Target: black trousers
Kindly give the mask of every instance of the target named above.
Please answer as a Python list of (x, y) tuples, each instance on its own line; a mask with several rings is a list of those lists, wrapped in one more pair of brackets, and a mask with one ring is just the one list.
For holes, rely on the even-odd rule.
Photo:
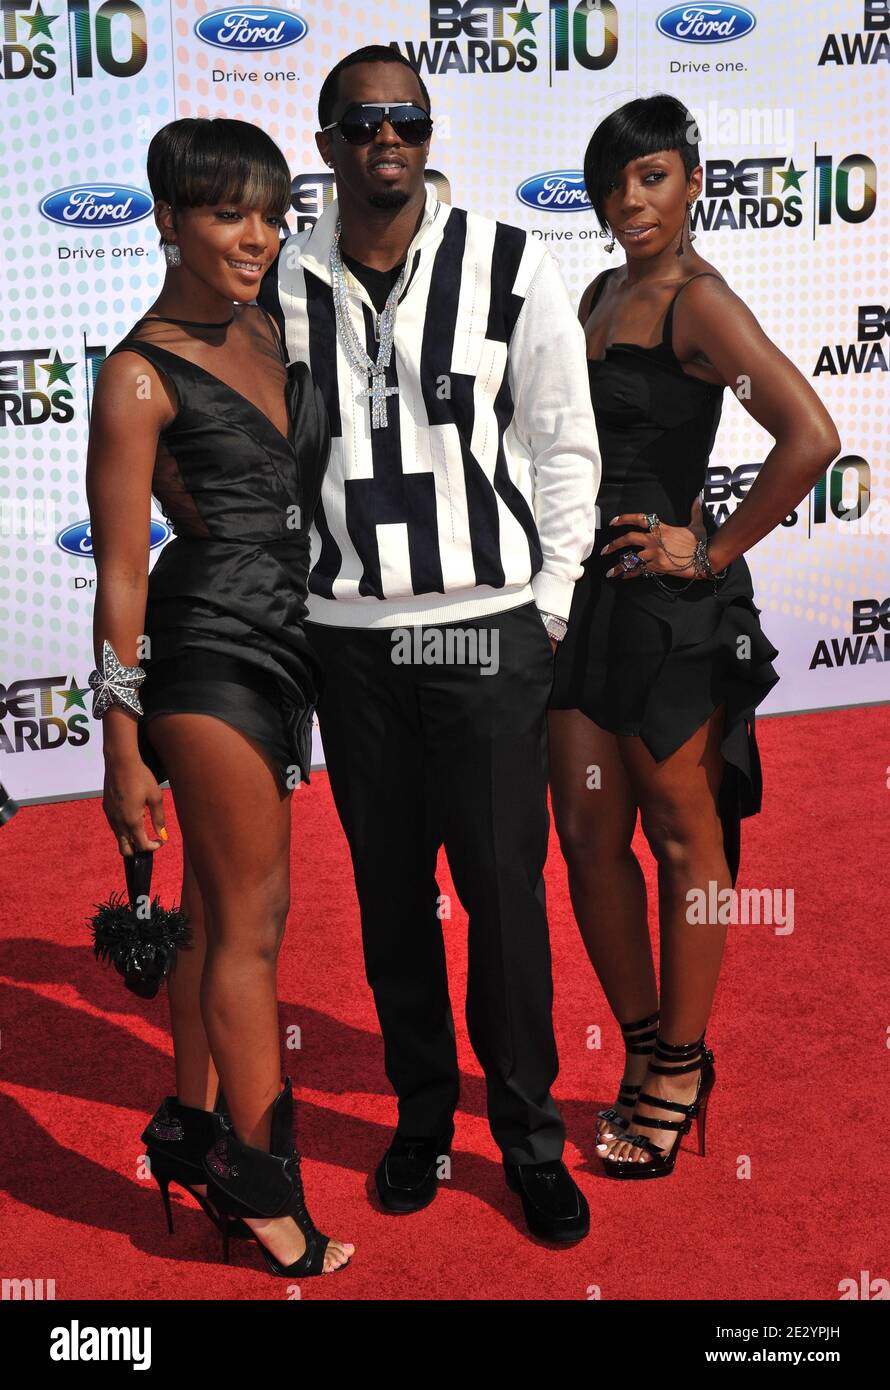
[[(386, 1073), (398, 1097), (398, 1132), (410, 1137), (450, 1134), (459, 1094), (459, 1077), (442, 930), (447, 916), (435, 875), (438, 850), (444, 844), (455, 887), (469, 919), (466, 1019), (472, 1045), (485, 1074), (489, 1127), (506, 1160), (520, 1164), (561, 1158), (565, 1128), (550, 1092), (559, 1067), (552, 1025), (552, 975), (543, 878), (548, 842), (546, 707), (554, 674), (551, 644), (534, 603), (482, 618), (398, 631), (414, 637), (407, 661), (404, 641), (390, 630), (364, 630), (307, 624), (307, 634), (325, 669), (318, 714), (335, 804), (349, 843), (360, 907), (366, 976), (373, 992), (384, 1042)], [(478, 639), (477, 661), (448, 660), (449, 628), (465, 635), (467, 656)], [(430, 642), (437, 632), (442, 639), (438, 661)]]

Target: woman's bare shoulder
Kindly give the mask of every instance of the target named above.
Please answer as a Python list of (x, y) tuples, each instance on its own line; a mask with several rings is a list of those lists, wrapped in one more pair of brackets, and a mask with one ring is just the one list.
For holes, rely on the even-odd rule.
[(609, 267), (595, 276), (583, 291), (579, 305), (578, 316), (583, 326), (589, 314), (592, 302), (598, 286), (610, 273), (613, 268)]

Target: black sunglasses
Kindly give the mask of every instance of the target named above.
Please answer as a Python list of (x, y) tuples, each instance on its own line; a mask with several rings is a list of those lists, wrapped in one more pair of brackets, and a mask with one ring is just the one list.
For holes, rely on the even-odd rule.
[(433, 127), (433, 122), (428, 113), (415, 103), (401, 102), (386, 104), (357, 104), (349, 108), (340, 119), (322, 128), (325, 132), (337, 127), (345, 141), (354, 146), (365, 145), (375, 138), (387, 119), (400, 140), (411, 146), (420, 146), (430, 137)]

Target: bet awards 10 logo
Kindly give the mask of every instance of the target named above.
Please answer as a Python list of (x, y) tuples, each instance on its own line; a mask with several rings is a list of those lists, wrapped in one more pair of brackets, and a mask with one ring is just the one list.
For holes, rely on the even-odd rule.
[[(805, 518), (811, 535), (813, 526), (824, 525), (832, 519), (851, 524), (851, 532), (855, 535), (856, 529), (852, 524), (861, 522), (871, 505), (871, 470), (867, 460), (858, 455), (848, 454), (833, 462), (807, 496)], [(702, 502), (708, 506), (716, 523), (720, 526), (734, 510), (737, 503), (744, 499), (763, 465), (757, 462), (733, 467), (714, 465), (708, 466)], [(798, 524), (804, 504), (800, 503), (780, 524), (790, 528)], [(883, 531), (884, 517), (878, 523)]]
[(88, 0), (55, 0), (63, 13), (47, 14), (40, 0), (0, 0), (3, 39), (0, 43), (0, 79), (7, 81), (31, 79), (49, 80), (57, 76), (59, 55), (71, 64), (71, 77), (85, 80), (97, 75), (97, 69), (110, 76), (126, 78), (138, 73), (145, 65), (148, 51), (145, 12), (131, 0), (110, 0), (91, 6)]
[(890, 337), (890, 308), (878, 304), (858, 306), (857, 331), (857, 344), (824, 345), (820, 349), (813, 376), (862, 374), (877, 371), (887, 372), (890, 367), (890, 355), (881, 339)]
[(873, 65), (890, 60), (890, 0), (865, 0), (863, 7), (862, 31), (851, 33), (830, 33), (826, 36), (818, 62), (819, 66)]
[(82, 360), (64, 360), (58, 348), (17, 348), (0, 351), (0, 429), (11, 427), (32, 427), (47, 424), (69, 424), (74, 418), (74, 395), (72, 379), (82, 367), (90, 400), (99, 370), (107, 354), (104, 346), (85, 344)]
[(609, 0), (550, 0), (537, 12), (523, 0), (518, 4), (497, 0), (431, 0), (429, 11), (429, 40), (396, 42), (391, 44), (424, 73), (494, 74), (508, 71), (531, 72), (546, 61), (552, 86), (553, 73), (567, 71), (574, 65), (596, 72), (613, 64), (618, 52), (619, 8)]
[[(716, 158), (705, 161), (702, 193), (691, 213), (693, 230), (765, 230), (780, 226), (795, 227), (802, 225), (805, 198), (815, 199), (813, 226), (828, 226), (838, 219), (849, 224), (867, 221), (875, 211), (877, 196), (877, 167), (868, 154), (855, 153), (836, 160), (832, 154), (816, 154), (812, 170), (796, 167), (792, 156), (758, 156), (737, 160)], [(812, 181), (806, 187), (802, 181), (809, 176)]]
[(44, 752), (60, 748), (66, 745), (81, 746), (89, 741), (90, 731), (85, 699), (90, 693), (89, 686), (79, 687), (73, 677), (54, 676), (25, 678), (6, 686), (0, 684), (0, 753)]
[(890, 599), (867, 598), (853, 601), (851, 612), (851, 635), (840, 638), (821, 639), (817, 642), (809, 667), (810, 671), (819, 668), (831, 669), (864, 665), (870, 662), (890, 662)]
[(0, 351), (0, 427), (41, 425), (50, 422), (57, 424), (69, 424), (74, 416), (71, 374), (78, 365), (76, 361), (64, 361), (59, 351), (45, 348), (19, 349)]

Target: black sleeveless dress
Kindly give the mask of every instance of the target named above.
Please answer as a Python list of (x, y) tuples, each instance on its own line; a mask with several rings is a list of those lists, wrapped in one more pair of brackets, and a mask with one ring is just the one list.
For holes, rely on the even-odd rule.
[[(150, 645), (140, 697), (145, 715), (138, 721), (139, 754), (160, 783), (167, 780), (166, 770), (145, 729), (153, 715), (184, 712), (214, 714), (263, 744), (273, 757), (280, 790), (294, 786), (293, 767), (309, 782), (313, 714), (322, 674), (303, 629), (309, 560), (309, 527), (329, 457), (330, 433), (323, 401), (304, 363), (287, 364), (278, 333), (264, 308), (245, 304), (235, 310), (253, 351), (246, 357), (243, 342), (227, 344), (225, 329), (153, 316), (141, 319), (111, 351), (133, 351), (148, 359), (172, 385), (178, 402), (177, 415), (160, 435), (151, 489), (174, 533), (149, 574), (145, 629)], [(220, 369), (250, 392), (257, 377), (278, 383), (286, 405), (287, 438), (255, 401), (216, 374)]]
[[(605, 579), (605, 572), (618, 562), (619, 551), (600, 556), (603, 545), (637, 527), (609, 528), (611, 518), (629, 512), (655, 512), (669, 526), (688, 526), (693, 502), (704, 487), (708, 461), (721, 414), (723, 387), (686, 374), (671, 347), (673, 298), (666, 313), (661, 343), (649, 349), (632, 343), (610, 343), (602, 359), (588, 359), (590, 387), (602, 458), (596, 540), (574, 592), (566, 636), (557, 649), (551, 709), (579, 709), (602, 728), (615, 734), (639, 736), (656, 762), (669, 757), (725, 702), (726, 712), (722, 749), (726, 769), (718, 800), (727, 860), (735, 884), (739, 863), (741, 818), (760, 811), (762, 789), (760, 762), (755, 735), (755, 710), (779, 678), (771, 662), (778, 654), (761, 629), (748, 566), (742, 556), (733, 561), (724, 580), (688, 582), (686, 577), (660, 576), (670, 593), (650, 578)], [(596, 303), (607, 280), (602, 276), (590, 306)], [(707, 530), (717, 529), (707, 509), (703, 510)]]

